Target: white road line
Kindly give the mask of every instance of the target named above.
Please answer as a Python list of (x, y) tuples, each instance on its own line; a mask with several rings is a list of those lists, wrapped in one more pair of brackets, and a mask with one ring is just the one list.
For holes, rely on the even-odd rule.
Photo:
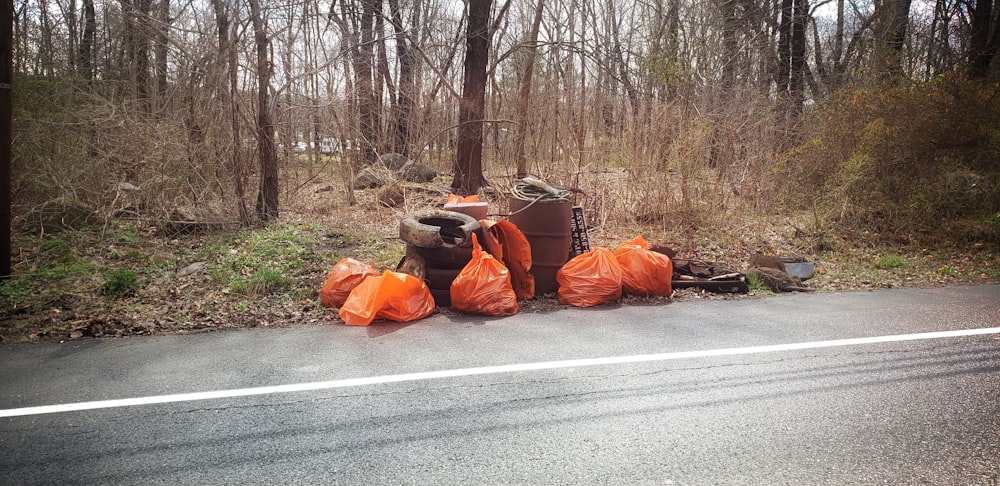
[(784, 352), (789, 351), (895, 342), (963, 337), (993, 334), (1000, 334), (1000, 327), (857, 338), (772, 345), (612, 357), (580, 359), (422, 372), (296, 384), (142, 397), (30, 407), (0, 410), (0, 417), (12, 417), (144, 405), (193, 401), (353, 387), (401, 382), (553, 369), (610, 365), (698, 358)]

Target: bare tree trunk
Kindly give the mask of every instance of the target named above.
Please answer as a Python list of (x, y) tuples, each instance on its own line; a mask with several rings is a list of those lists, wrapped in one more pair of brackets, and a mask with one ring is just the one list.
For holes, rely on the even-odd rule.
[[(388, 0), (392, 23), (396, 37), (396, 52), (399, 64), (399, 75), (393, 119), (393, 151), (410, 157), (410, 125), (415, 103), (416, 88), (415, 83), (416, 76), (415, 69), (418, 59), (414, 40), (407, 32), (404, 26), (398, 0)], [(413, 29), (417, 29), (421, 21), (421, 1), (414, 1), (414, 9), (411, 24)]]
[(0, 8), (0, 226), (0, 274), (0, 279), (7, 279), (11, 274), (11, 152), (12, 110), (13, 55), (13, 35), (14, 11), (13, 2), (5, 2)]
[(150, 62), (149, 49), (150, 45), (149, 20), (151, 5), (151, 0), (121, 0), (125, 25), (125, 39), (124, 48), (126, 52), (125, 64), (129, 77), (134, 101), (141, 112), (151, 112), (149, 91), (150, 87)]
[[(27, 36), (27, 30), (26, 26), (27, 22), (25, 18), (27, 10), (27, 2), (23, 2), (19, 7), (14, 9), (12, 22), (13, 26), (12, 47), (19, 44), (24, 45), (28, 45)], [(26, 66), (27, 64), (24, 49), (14, 49), (12, 64), (12, 72), (18, 73), (27, 71)]]
[(833, 77), (832, 82), (833, 88), (839, 87), (845, 66), (843, 58), (844, 50), (844, 29), (845, 25), (844, 10), (844, 0), (837, 0), (837, 11), (835, 37), (832, 56), (833, 68)]
[[(346, 167), (348, 179), (353, 180), (354, 171), (363, 166), (375, 162), (375, 153), (374, 146), (377, 142), (377, 130), (373, 89), (372, 55), (371, 42), (375, 0), (361, 0), (364, 8), (359, 8), (357, 3), (345, 0), (341, 2), (343, 13), (338, 13), (336, 1), (331, 4), (329, 16), (337, 25), (346, 41), (348, 55), (343, 59), (348, 110), (348, 124), (354, 128), (349, 138), (342, 137), (341, 146), (350, 160)], [(348, 203), (352, 205), (357, 201), (348, 183)], [(362, 49), (363, 44), (368, 46)]]
[(88, 81), (94, 79), (94, 48), (97, 27), (94, 0), (83, 0), (83, 21), (84, 25), (83, 32), (79, 46), (77, 66), (81, 76)]
[(37, 56), (37, 61), (36, 73), (50, 78), (54, 77), (55, 70), (54, 61), (54, 27), (49, 14), (47, 0), (41, 0), (38, 10), (40, 29), (39, 33), (40, 37)]
[[(740, 47), (738, 42), (739, 22), (739, 17), (737, 9), (737, 0), (719, 0), (719, 6), (722, 17), (722, 52), (723, 60), (722, 64), (721, 83), (722, 93), (732, 93), (736, 85), (740, 64)], [(791, 0), (782, 0), (783, 5)]]
[(269, 90), (270, 86), (271, 66), (268, 51), (270, 44), (262, 17), (259, 0), (249, 0), (256, 52), (257, 68), (257, 135), (257, 143), (260, 160), (260, 182), (255, 209), (258, 217), (263, 223), (278, 219), (278, 195), (279, 189), (277, 156), (274, 138), (274, 126), (271, 113)]
[(156, 95), (158, 107), (162, 107), (166, 100), (168, 84), (168, 53), (169, 33), (170, 25), (172, 21), (170, 17), (170, 0), (160, 0), (157, 6), (156, 25), (155, 54), (156, 63), (155, 68)]
[(482, 167), (483, 123), (490, 37), (489, 22), (492, 0), (470, 0), (468, 10), (467, 45), (462, 96), (459, 107), (458, 143), (454, 167), (455, 173), (451, 188), (461, 195), (475, 194), (485, 183)]
[(792, 25), (790, 55), (789, 104), (791, 116), (797, 116), (801, 113), (803, 98), (804, 76), (804, 70), (806, 58), (806, 39), (805, 32), (808, 15), (808, 5), (807, 0), (795, 0), (792, 16)]
[(392, 145), (392, 139), (387, 140), (384, 132), (383, 110), (387, 91), (391, 114), (398, 111), (396, 104), (396, 89), (391, 71), (389, 67), (386, 40), (387, 36), (383, 35), (385, 31), (385, 17), (382, 12), (382, 1), (379, 0), (375, 12), (374, 45), (376, 49), (375, 56), (375, 99), (375, 109), (377, 137), (376, 154), (383, 154), (390, 150)]
[(806, 0), (782, 0), (780, 12), (781, 16), (779, 27), (777, 84), (779, 93), (784, 97), (786, 115), (793, 118), (800, 114), (803, 100), (804, 78), (804, 73), (806, 57), (806, 23), (808, 19), (808, 5)]
[(537, 41), (544, 9), (544, 0), (537, 0), (534, 16), (529, 35), (524, 69), (519, 87), (514, 145), (516, 152), (515, 158), (516, 162), (517, 177), (522, 178), (528, 175), (525, 147), (526, 134), (528, 129), (531, 110), (530, 98), (535, 61), (537, 50)]
[[(998, 5), (994, 5), (995, 0), (975, 0), (975, 5), (971, 7), (970, 44), (968, 53), (969, 67), (968, 71), (971, 78), (980, 79), (987, 79), (990, 75), (991, 64), (998, 60), (1000, 56), (1000, 18), (998, 18)], [(997, 71), (993, 70), (994, 76)]]
[(251, 225), (251, 216), (245, 202), (244, 171), (244, 164), (242, 156), (241, 124), (238, 100), (238, 62), (236, 48), (230, 37), (230, 19), (222, 0), (211, 0), (215, 12), (219, 43), (219, 64), (226, 66), (226, 78), (229, 84), (218, 91), (224, 100), (224, 104), (230, 115), (230, 125), (232, 140), (232, 146), (230, 152), (230, 168), (234, 183), (234, 189), (239, 220), (242, 225), (247, 226)]
[(359, 27), (360, 42), (352, 53), (354, 58), (355, 86), (359, 119), (359, 126), (360, 140), (355, 141), (359, 144), (362, 164), (369, 164), (374, 162), (376, 155), (375, 147), (380, 145), (378, 109), (375, 98), (374, 85), (374, 50), (373, 46), (374, 38), (373, 25), (377, 0), (361, 0), (362, 9)]
[(792, 23), (794, 3), (793, 0), (781, 0), (780, 14), (780, 18), (778, 30), (778, 65), (776, 71), (777, 78), (776, 79), (778, 92), (782, 95), (787, 95), (789, 84), (789, 80), (791, 69), (791, 51)]
[[(809, 18), (808, 21), (812, 28), (813, 40), (814, 62), (817, 67), (817, 71), (814, 77), (812, 74), (808, 77), (811, 90), (814, 98), (822, 96), (821, 83), (823, 87), (827, 88), (833, 83), (830, 66), (823, 53), (823, 47), (820, 36), (818, 27), (814, 18)], [(807, 71), (810, 70), (806, 62), (805, 67)]]
[[(579, 83), (579, 97), (577, 119), (577, 130), (576, 134), (578, 149), (578, 167), (583, 167), (588, 164), (586, 142), (588, 130), (587, 116), (590, 111), (589, 101), (587, 94), (587, 55), (584, 49), (579, 49), (580, 82)], [(580, 28), (581, 32), (587, 32), (587, 24), (588, 18), (587, 13), (584, 9), (580, 15), (580, 19), (581, 24)]]
[(72, 54), (78, 52), (78, 47), (77, 42), (79, 42), (77, 8), (76, 0), (68, 0), (65, 5), (61, 2), (56, 2), (62, 14), (67, 30), (67, 50), (71, 55), (67, 56), (66, 63), (67, 61), (66, 71), (73, 73), (77, 73), (78, 65), (77, 67), (78, 58)]
[[(313, 26), (312, 22), (318, 17), (318, 6), (313, 2), (304, 2), (301, 24), (304, 37), (302, 44), (308, 73), (304, 76), (305, 92), (308, 98), (307, 131), (307, 145), (306, 150), (307, 162), (307, 180), (311, 180), (314, 176), (314, 169), (319, 157), (319, 152), (323, 136), (322, 132), (318, 106), (320, 102), (319, 91), (319, 81), (318, 56), (317, 51), (319, 47), (313, 45), (314, 39)], [(312, 8), (316, 8), (314, 16)]]
[(612, 53), (617, 66), (617, 75), (624, 88), (634, 114), (638, 114), (640, 109), (639, 102), (639, 96), (628, 70), (628, 61), (623, 50), (620, 35), (619, 21), (615, 13), (615, 1), (608, 0), (606, 12), (609, 18), (610, 26), (610, 35), (612, 43)]
[(902, 50), (906, 38), (911, 0), (882, 0), (881, 3), (877, 3), (874, 14), (875, 20), (875, 31), (877, 35), (875, 57), (872, 61), (877, 78), (884, 80), (899, 79), (903, 74), (902, 57)]

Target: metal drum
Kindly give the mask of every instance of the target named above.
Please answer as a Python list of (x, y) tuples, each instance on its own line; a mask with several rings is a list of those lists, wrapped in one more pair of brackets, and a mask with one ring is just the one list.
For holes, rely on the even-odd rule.
[(542, 199), (535, 202), (511, 196), (508, 200), (512, 215), (508, 219), (517, 226), (527, 239), (531, 247), (532, 263), (531, 271), (535, 280), (536, 295), (557, 291), (556, 272), (568, 261), (571, 244), (572, 203), (568, 200), (555, 201)]

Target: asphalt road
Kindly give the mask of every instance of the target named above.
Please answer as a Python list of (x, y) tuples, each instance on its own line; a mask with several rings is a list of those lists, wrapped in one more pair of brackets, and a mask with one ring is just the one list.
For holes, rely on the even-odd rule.
[(500, 318), (437, 315), (411, 324), (376, 323), (368, 329), (331, 325), (176, 336), (0, 346), (0, 484), (837, 484), (1000, 485), (1000, 286), (785, 295), (740, 301), (695, 301), (656, 305), (565, 309)]

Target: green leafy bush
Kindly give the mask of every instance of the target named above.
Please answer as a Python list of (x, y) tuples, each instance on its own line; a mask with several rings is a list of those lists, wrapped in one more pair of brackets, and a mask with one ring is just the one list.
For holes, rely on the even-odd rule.
[(894, 254), (886, 254), (881, 257), (876, 264), (876, 268), (883, 270), (889, 270), (907, 267), (907, 261), (901, 256)]
[(107, 275), (102, 286), (103, 293), (112, 298), (120, 298), (135, 295), (140, 288), (139, 278), (137, 273), (131, 270), (123, 269), (116, 269)]

